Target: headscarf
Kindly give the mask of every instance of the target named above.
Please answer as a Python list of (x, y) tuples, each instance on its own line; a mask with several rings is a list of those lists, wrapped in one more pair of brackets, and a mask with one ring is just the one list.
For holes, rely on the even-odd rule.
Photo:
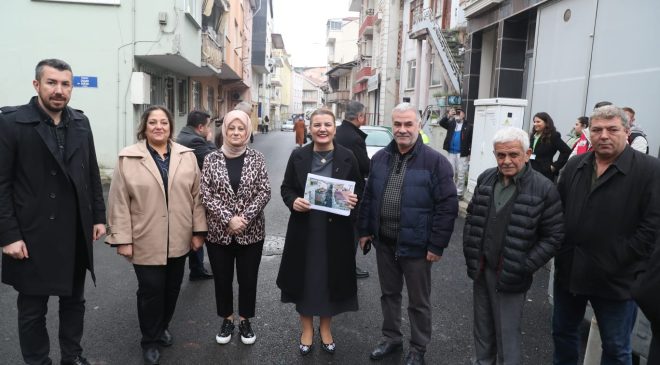
[[(252, 132), (252, 126), (248, 114), (240, 110), (232, 110), (225, 115), (222, 127), (223, 142), (221, 150), (226, 157), (233, 158), (241, 156), (246, 150), (248, 142)], [(228, 138), (227, 136), (229, 125), (236, 120), (240, 121), (244, 126), (247, 132), (245, 138), (242, 142), (241, 146), (235, 147), (228, 144)]]

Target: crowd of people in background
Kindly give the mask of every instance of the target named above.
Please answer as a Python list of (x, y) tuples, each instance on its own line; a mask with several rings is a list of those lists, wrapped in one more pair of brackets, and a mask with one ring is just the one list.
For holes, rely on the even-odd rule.
[[(149, 106), (141, 116), (136, 136), (137, 142), (120, 150), (110, 186), (106, 213), (91, 127), (85, 114), (68, 106), (72, 89), (72, 68), (62, 60), (48, 59), (37, 63), (33, 85), (37, 94), (26, 105), (0, 108), (0, 245), (2, 249), (2, 281), (17, 290), (18, 327), (21, 352), (27, 364), (49, 364), (49, 341), (45, 320), (49, 296), (59, 296), (61, 364), (88, 365), (80, 345), (84, 320), (84, 285), (87, 271), (94, 277), (92, 242), (105, 235), (105, 242), (132, 265), (137, 281), (137, 315), (144, 364), (160, 364), (162, 347), (172, 346), (175, 338), (170, 331), (188, 258), (191, 281), (213, 279), (219, 327), (214, 339), (221, 346), (230, 342), (237, 326), (242, 344), (253, 345), (258, 337), (251, 321), (256, 315), (258, 273), (266, 234), (264, 209), (272, 197), (265, 156), (248, 145), (253, 138), (252, 105), (243, 101), (219, 120), (202, 111), (190, 111), (186, 125), (175, 139), (175, 119), (164, 106)], [(598, 321), (602, 347), (602, 364), (632, 365), (631, 334), (639, 308), (650, 321), (653, 334), (648, 364), (660, 364), (660, 173), (660, 160), (650, 156), (646, 134), (635, 124), (635, 110), (598, 102), (589, 117), (578, 117), (570, 137), (564, 142), (548, 112), (533, 115), (531, 132), (509, 126), (498, 130), (491, 141), (497, 166), (481, 173), (468, 205), (463, 232), (463, 250), (468, 276), (472, 281), (474, 364), (522, 364), (522, 314), (535, 273), (554, 257), (555, 272), (552, 321), (555, 365), (577, 364), (579, 353), (579, 328), (589, 302)], [(333, 111), (321, 108), (309, 114), (309, 145), (303, 116), (295, 118), (296, 146), (289, 158), (279, 192), (290, 213), (276, 286), (280, 289), (282, 303), (292, 303), (299, 318), (301, 331), (294, 350), (305, 356), (313, 350), (316, 332), (322, 351), (333, 355), (340, 347), (332, 332), (333, 316), (359, 309), (357, 279), (370, 274), (356, 267), (356, 250), (366, 254), (375, 246), (382, 316), (381, 336), (368, 356), (377, 361), (403, 349), (405, 335), (401, 332), (403, 285), (407, 290), (410, 337), (404, 365), (423, 365), (432, 333), (432, 266), (440, 261), (453, 233), (470, 154), (473, 126), (461, 108), (451, 108), (438, 124), (448, 130), (443, 145), (448, 157), (423, 142), (418, 107), (409, 103), (398, 104), (391, 112), (393, 141), (369, 159), (361, 126), (366, 123), (365, 106), (356, 101), (346, 104), (346, 119), (339, 128)], [(304, 190), (309, 174), (352, 182), (354, 191), (342, 192), (347, 216), (314, 209)], [(238, 280), (238, 308), (233, 308), (234, 272)], [(203, 267), (205, 245), (212, 273)], [(262, 133), (268, 133), (266, 116), (259, 125)], [(213, 124), (221, 130), (214, 139)]]

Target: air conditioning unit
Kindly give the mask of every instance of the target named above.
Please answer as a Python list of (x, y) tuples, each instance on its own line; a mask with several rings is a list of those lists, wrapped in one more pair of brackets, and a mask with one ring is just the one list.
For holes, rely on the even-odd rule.
[(130, 79), (131, 101), (132, 104), (150, 104), (151, 88), (151, 79), (149, 73), (139, 72), (133, 72)]

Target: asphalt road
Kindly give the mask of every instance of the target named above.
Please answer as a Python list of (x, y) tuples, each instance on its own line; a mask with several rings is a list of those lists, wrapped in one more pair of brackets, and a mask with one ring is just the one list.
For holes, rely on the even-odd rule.
[[(333, 334), (338, 347), (334, 357), (325, 353), (318, 346), (318, 335), (311, 354), (302, 359), (298, 352), (299, 322), (293, 305), (280, 303), (280, 293), (275, 284), (280, 261), (280, 254), (289, 214), (280, 197), (279, 188), (289, 155), (295, 147), (293, 133), (276, 131), (265, 135), (256, 135), (253, 147), (263, 152), (267, 159), (273, 192), (271, 201), (266, 209), (267, 243), (262, 260), (258, 285), (257, 316), (252, 321), (257, 338), (255, 345), (245, 347), (236, 336), (225, 346), (216, 344), (214, 338), (221, 322), (215, 313), (213, 281), (193, 282), (184, 279), (176, 313), (170, 327), (175, 345), (162, 351), (162, 364), (204, 364), (221, 363), (244, 364), (376, 364), (368, 359), (368, 353), (380, 340), (381, 311), (379, 301), (380, 291), (376, 273), (375, 255), (358, 256), (358, 265), (370, 271), (372, 276), (358, 281), (360, 311), (338, 315), (333, 322)], [(136, 281), (132, 266), (101, 242), (96, 242), (95, 258), (97, 278), (96, 286), (88, 279), (86, 295), (87, 299), (86, 326), (83, 341), (84, 354), (92, 364), (141, 364), (140, 335), (136, 312)], [(463, 220), (458, 218), (450, 245), (441, 261), (433, 266), (433, 334), (426, 357), (428, 364), (469, 364), (473, 351), (472, 336), (471, 281), (467, 278), (461, 249)], [(523, 321), (524, 364), (551, 364), (552, 344), (550, 330), (551, 309), (547, 295), (548, 272), (541, 270), (536, 276), (534, 284), (528, 295)], [(21, 364), (16, 325), (16, 292), (10, 287), (0, 284), (0, 364)], [(48, 325), (51, 341), (51, 356), (56, 363), (60, 362), (57, 335), (57, 298), (51, 298)], [(403, 334), (410, 334), (407, 312), (403, 308)], [(404, 353), (380, 362), (381, 364), (399, 364)]]

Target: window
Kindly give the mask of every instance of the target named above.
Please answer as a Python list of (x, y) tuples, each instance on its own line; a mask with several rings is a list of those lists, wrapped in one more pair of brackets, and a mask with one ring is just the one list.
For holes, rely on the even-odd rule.
[(332, 31), (336, 31), (341, 30), (342, 26), (342, 22), (340, 21), (328, 21), (328, 30)]
[(431, 68), (431, 85), (436, 86), (441, 85), (443, 80), (442, 67), (442, 63), (438, 54), (434, 54), (431, 59), (430, 70)]
[(199, 28), (201, 28), (202, 20), (202, 3), (201, 5), (202, 0), (182, 0), (183, 4), (183, 9), (187, 18), (188, 18)]
[(169, 110), (173, 112), (174, 112), (174, 107), (175, 103), (174, 102), (175, 98), (174, 91), (174, 78), (168, 76), (165, 80), (165, 104), (168, 109)]
[(416, 60), (410, 60), (412, 61), (408, 61), (407, 78), (407, 82), (406, 86), (409, 90), (410, 89), (415, 87), (416, 67)]
[(193, 81), (192, 83), (193, 99), (193, 108), (196, 110), (202, 110), (202, 100), (201, 102), (202, 96), (202, 87), (201, 82), (197, 81)]
[(207, 90), (207, 107), (208, 113), (212, 116), (216, 115), (215, 106), (215, 91), (213, 87), (208, 85)]
[(187, 83), (185, 79), (177, 80), (177, 85), (178, 107), (178, 111), (179, 115), (183, 115), (187, 114), (188, 108), (187, 104), (188, 100), (188, 92)]
[(158, 105), (165, 106), (165, 86), (163, 77), (157, 75), (151, 74), (151, 93), (150, 97), (151, 105)]

